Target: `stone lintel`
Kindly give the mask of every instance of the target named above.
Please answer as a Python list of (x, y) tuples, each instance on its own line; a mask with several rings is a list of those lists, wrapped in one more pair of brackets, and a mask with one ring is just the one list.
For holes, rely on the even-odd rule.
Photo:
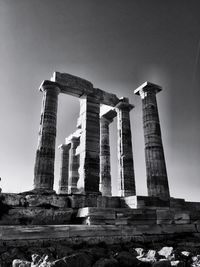
[(106, 106), (101, 106), (100, 111), (100, 118), (102, 118), (102, 117), (110, 121), (112, 121), (117, 115), (117, 113), (113, 107), (109, 107), (105, 105)]
[(134, 94), (139, 95), (141, 95), (141, 93), (149, 92), (153, 92), (157, 93), (161, 91), (162, 89), (162, 87), (156, 84), (146, 81), (145, 83), (144, 83), (136, 89), (134, 90)]
[(107, 105), (113, 106), (113, 107), (119, 102), (119, 98), (114, 94), (109, 93), (103, 90), (97, 88), (93, 88), (93, 84), (90, 82), (86, 80), (76, 76), (66, 73), (54, 72), (50, 82), (52, 82), (57, 83), (62, 93), (68, 94), (76, 97), (80, 97), (84, 95), (86, 96), (88, 95), (92, 95), (101, 103)]
[(47, 80), (45, 80), (40, 84), (39, 89), (39, 91), (43, 91), (41, 92), (45, 91), (46, 88), (51, 89), (49, 88), (55, 89), (55, 88), (59, 90), (60, 93), (60, 88), (58, 83)]
[(130, 104), (128, 98), (123, 97), (119, 99), (119, 103), (115, 106), (117, 109), (128, 109), (129, 111), (133, 109), (134, 107), (134, 105)]
[(94, 88), (94, 95), (97, 100), (102, 104), (107, 105), (113, 107), (117, 105), (117, 102), (118, 104), (120, 100), (115, 94), (109, 93), (105, 91), (98, 88)]
[(66, 73), (54, 72), (51, 81), (56, 82), (60, 85), (61, 91), (63, 93), (71, 95), (77, 97), (79, 97), (85, 94), (87, 95), (93, 93), (93, 84), (90, 82), (86, 80), (76, 76)]

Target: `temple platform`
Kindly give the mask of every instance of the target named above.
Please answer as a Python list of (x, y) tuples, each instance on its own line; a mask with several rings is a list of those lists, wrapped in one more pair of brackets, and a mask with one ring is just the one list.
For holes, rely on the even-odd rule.
[(158, 225), (170, 225), (174, 226), (179, 225), (185, 225), (189, 227), (200, 224), (200, 203), (196, 202), (189, 202), (182, 199), (172, 198), (168, 201), (164, 201), (154, 197), (141, 196), (119, 197), (107, 197), (96, 194), (78, 194), (64, 195), (50, 194), (46, 195), (38, 194), (8, 194), (5, 193), (0, 195), (1, 203), (0, 225), (63, 225), (70, 224), (95, 225), (128, 226), (129, 227), (137, 225), (148, 225), (152, 227)]

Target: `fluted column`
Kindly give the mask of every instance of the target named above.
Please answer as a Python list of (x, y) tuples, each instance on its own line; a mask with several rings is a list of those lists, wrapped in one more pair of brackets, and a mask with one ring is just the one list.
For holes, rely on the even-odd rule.
[(148, 82), (146, 82), (135, 90), (134, 93), (141, 96), (142, 100), (143, 118), (144, 137), (145, 143), (145, 157), (146, 161), (147, 183), (148, 195), (158, 197), (167, 201), (170, 197), (168, 181), (166, 166), (162, 141), (160, 126), (158, 110), (157, 105), (156, 94), (163, 89), (159, 86)]
[(55, 150), (56, 131), (57, 115), (57, 110), (58, 96), (60, 89), (55, 82), (48, 81), (44, 81), (40, 88), (43, 93), (43, 100), (41, 116), (40, 127), (38, 141), (38, 145), (36, 155), (35, 167), (34, 172), (34, 189), (52, 191), (54, 182), (54, 172)]
[(68, 194), (69, 192), (69, 187), (68, 189), (69, 181), (69, 152), (71, 145), (72, 144), (64, 144), (58, 147), (61, 149), (61, 166), (60, 173), (59, 188), (58, 193), (61, 194)]
[(77, 192), (77, 184), (79, 177), (79, 171), (78, 173), (79, 165), (79, 155), (76, 155), (76, 150), (80, 142), (80, 137), (72, 137), (71, 142), (71, 146), (69, 160), (69, 193), (72, 193)]
[(127, 98), (122, 98), (116, 107), (117, 113), (118, 136), (118, 149), (119, 171), (119, 178), (118, 180), (119, 192), (121, 196), (131, 196), (136, 194), (135, 181), (134, 168), (133, 159), (132, 144), (132, 140), (130, 122), (130, 116), (129, 112), (134, 106), (130, 104)]
[(101, 116), (100, 121), (100, 183), (99, 187), (101, 192), (103, 196), (111, 196), (112, 194), (111, 180), (110, 155), (110, 150), (109, 131), (109, 126), (113, 119), (116, 115), (116, 111), (112, 110), (110, 110)]
[(77, 185), (80, 192), (91, 193), (99, 193), (99, 181), (100, 163), (99, 159), (100, 147), (100, 120), (99, 116), (100, 108), (100, 104), (98, 100), (96, 100), (95, 95), (85, 96), (80, 99), (80, 112), (79, 125), (81, 121), (81, 131), (79, 151), (80, 159), (79, 175), (79, 179)]

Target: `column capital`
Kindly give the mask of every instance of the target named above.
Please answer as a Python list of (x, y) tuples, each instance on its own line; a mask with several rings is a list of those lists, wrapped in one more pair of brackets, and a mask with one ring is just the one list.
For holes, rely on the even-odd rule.
[(122, 99), (121, 97), (119, 102), (115, 107), (115, 108), (120, 109), (128, 109), (128, 111), (132, 110), (134, 107), (134, 105), (130, 104), (128, 98), (122, 97)]
[(111, 123), (113, 120), (117, 115), (117, 113), (114, 108), (109, 108), (111, 109), (105, 108), (101, 108), (100, 114), (100, 118), (101, 120), (104, 119), (109, 123)]
[(44, 80), (39, 87), (39, 91), (42, 91), (43, 92), (47, 90), (54, 90), (54, 92), (59, 93), (61, 92), (59, 91), (61, 91), (58, 83), (47, 80)]
[(81, 135), (81, 129), (77, 129), (74, 133), (70, 134), (69, 136), (65, 138), (65, 142), (66, 146), (67, 144), (71, 144), (71, 142), (73, 142), (79, 139)]
[(68, 149), (70, 149), (71, 145), (70, 143), (68, 144), (62, 144), (58, 146), (58, 148), (63, 150)]
[(140, 97), (142, 98), (146, 97), (148, 93), (155, 93), (155, 94), (161, 91), (162, 89), (162, 87), (156, 84), (146, 81), (145, 83), (144, 83), (136, 89), (134, 90), (134, 94), (142, 96)]

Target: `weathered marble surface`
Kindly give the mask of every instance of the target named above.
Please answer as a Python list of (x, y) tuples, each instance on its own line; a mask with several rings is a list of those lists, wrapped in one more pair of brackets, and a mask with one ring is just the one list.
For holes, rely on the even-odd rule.
[(80, 157), (76, 152), (77, 147), (80, 145), (80, 136), (78, 137), (73, 136), (71, 139), (71, 147), (69, 157), (69, 193), (73, 193), (78, 191), (77, 187), (77, 183), (79, 179), (79, 163)]
[(137, 240), (144, 240), (145, 235), (151, 235), (149, 242), (153, 237), (154, 240), (159, 239), (159, 236), (167, 238), (167, 235), (173, 234), (184, 233), (198, 233), (194, 225), (190, 224), (182, 225), (154, 225), (156, 226), (148, 225), (126, 226), (98, 225), (69, 225), (35, 226), (0, 226), (1, 241), (7, 241), (18, 240), (18, 244), (23, 240), (29, 240), (31, 243), (31, 240), (44, 239), (66, 239), (67, 244), (80, 243), (87, 240), (90, 244), (99, 242), (104, 240), (107, 244), (118, 243), (123, 241)]
[(115, 110), (114, 109), (106, 110), (105, 112), (101, 106), (100, 115), (100, 182), (99, 187), (101, 192), (103, 196), (111, 196), (112, 194), (111, 181), (111, 175), (110, 156), (110, 147), (109, 126), (110, 124), (116, 116), (117, 114)]
[(1, 199), (2, 203), (6, 204), (12, 207), (33, 207), (46, 206), (50, 205), (54, 207), (63, 208), (67, 207), (66, 208), (71, 206), (68, 196), (62, 196), (54, 194), (45, 195), (43, 194), (32, 194), (28, 193), (24, 194), (8, 193), (5, 193), (1, 194)]
[(2, 217), (0, 221), (0, 225), (49, 225), (66, 224), (70, 224), (73, 212), (73, 209), (69, 208), (61, 208), (57, 209), (53, 208), (31, 207), (16, 207), (9, 210), (8, 214), (6, 214)]
[(43, 99), (41, 116), (39, 134), (38, 141), (38, 145), (36, 153), (35, 167), (34, 172), (34, 189), (45, 190), (53, 190), (54, 178), (54, 171), (55, 149), (56, 131), (57, 115), (57, 111), (58, 95), (60, 91), (59, 87), (55, 83), (51, 82), (47, 84), (44, 83), (41, 88), (43, 92)]
[(69, 151), (71, 147), (71, 144), (64, 144), (60, 146), (59, 147), (61, 151), (61, 163), (60, 174), (59, 187), (59, 191), (58, 189), (59, 194), (68, 194), (69, 192)]
[(142, 100), (143, 122), (145, 145), (146, 172), (147, 174), (147, 183), (148, 195), (151, 196), (159, 197), (166, 200), (170, 198), (168, 180), (166, 167), (163, 147), (161, 133), (157, 104), (156, 95), (157, 92), (161, 91), (162, 88), (160, 86), (147, 82), (146, 82), (135, 90), (134, 93), (141, 96)]
[(56, 82), (61, 90), (62, 93), (68, 94), (76, 97), (80, 97), (84, 95), (88, 96), (92, 94), (93, 95), (95, 96), (96, 100), (103, 104), (111, 106), (115, 106), (119, 101), (118, 97), (115, 94), (109, 93), (105, 91), (98, 88), (94, 88), (92, 83), (86, 80), (76, 76), (70, 74), (57, 72), (54, 72), (53, 76), (50, 81)]
[(90, 193), (94, 192), (99, 193), (99, 182), (100, 162), (99, 158), (100, 146), (100, 118), (99, 120), (100, 104), (98, 100), (97, 102), (93, 96), (87, 96), (80, 99), (80, 106), (81, 128), (82, 133), (80, 137), (80, 144), (77, 152), (80, 156), (79, 179), (77, 185), (78, 190), (83, 192)]
[(120, 196), (131, 196), (136, 194), (135, 178), (134, 169), (133, 159), (132, 144), (132, 139), (130, 123), (130, 116), (129, 112), (133, 107), (133, 105), (129, 104), (129, 102), (127, 98), (122, 98), (116, 107), (117, 113), (117, 117), (118, 139), (118, 151), (119, 169), (119, 173), (118, 186), (120, 194)]

